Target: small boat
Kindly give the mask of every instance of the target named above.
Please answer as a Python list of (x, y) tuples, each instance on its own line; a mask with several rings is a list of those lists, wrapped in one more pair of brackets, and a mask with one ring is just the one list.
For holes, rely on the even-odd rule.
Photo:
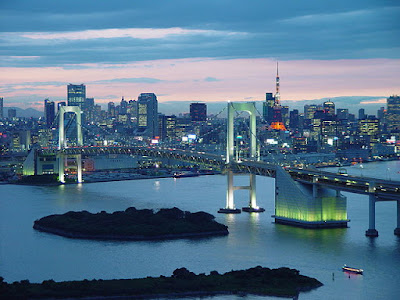
[(175, 178), (192, 177), (200, 176), (199, 175), (199, 173), (195, 172), (187, 171), (184, 171), (180, 172), (175, 172), (173, 176)]
[(343, 271), (350, 272), (358, 274), (363, 274), (363, 269), (356, 268), (350, 267), (346, 265), (345, 264), (342, 268)]

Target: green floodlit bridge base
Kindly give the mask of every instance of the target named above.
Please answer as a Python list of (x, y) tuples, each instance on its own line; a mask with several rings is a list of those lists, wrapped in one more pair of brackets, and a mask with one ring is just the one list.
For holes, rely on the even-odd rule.
[(272, 217), (275, 218), (275, 223), (280, 224), (289, 225), (299, 227), (312, 229), (323, 228), (348, 228), (347, 224), (350, 220), (340, 221), (323, 221), (309, 222), (301, 220), (284, 218), (273, 215)]

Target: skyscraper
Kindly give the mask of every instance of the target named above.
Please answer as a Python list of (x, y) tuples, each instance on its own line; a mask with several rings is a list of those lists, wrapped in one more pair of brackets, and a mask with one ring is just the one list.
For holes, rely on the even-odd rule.
[(69, 84), (67, 87), (67, 96), (68, 106), (78, 106), (82, 108), (84, 107), (86, 96), (86, 86), (83, 84), (79, 85)]
[(200, 121), (206, 121), (207, 117), (207, 105), (204, 103), (191, 103), (190, 106), (190, 112), (191, 120), (195, 122)]
[(146, 136), (150, 138), (153, 138), (158, 135), (158, 104), (156, 95), (153, 93), (141, 93), (138, 99), (138, 114), (137, 118), (138, 122), (138, 133), (142, 135)]
[(309, 104), (311, 105), (304, 105), (304, 119), (309, 120), (313, 119), (314, 117), (314, 115), (317, 109), (317, 105), (313, 104)]
[(323, 108), (328, 116), (334, 116), (335, 114), (335, 104), (331, 101), (327, 101), (323, 103)]
[(386, 116), (388, 128), (389, 131), (398, 130), (400, 130), (400, 96), (396, 95), (393, 95), (388, 98), (387, 99), (387, 111)]
[(360, 110), (359, 108), (358, 114), (358, 118), (359, 120), (366, 119), (365, 109), (361, 108)]
[(9, 108), (8, 111), (8, 119), (10, 119), (10, 120), (14, 118), (16, 118), (17, 114), (16, 113), (16, 109), (12, 108)]
[(348, 109), (346, 109), (338, 108), (336, 111), (338, 121), (339, 120), (348, 120), (349, 116), (349, 112)]
[(45, 99), (44, 102), (44, 107), (46, 123), (47, 127), (50, 128), (52, 127), (55, 117), (55, 104), (54, 102), (49, 100), (50, 99)]
[(0, 97), (0, 119), (4, 118), (3, 117), (3, 97)]
[(263, 116), (264, 120), (268, 122), (270, 124), (272, 121), (273, 112), (273, 108), (275, 105), (275, 99), (273, 95), (273, 93), (266, 93), (266, 100), (267, 101), (263, 102)]

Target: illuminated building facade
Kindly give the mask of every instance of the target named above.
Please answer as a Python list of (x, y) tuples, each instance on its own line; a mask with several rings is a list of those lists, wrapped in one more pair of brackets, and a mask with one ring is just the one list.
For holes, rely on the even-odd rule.
[(293, 180), (285, 170), (278, 168), (276, 174), (276, 178), (275, 183), (276, 187), (275, 206), (275, 213), (274, 217), (276, 223), (288, 224), (297, 226), (315, 228), (322, 227), (347, 227), (347, 198), (337, 191), (320, 187), (316, 184), (302, 184)]
[(323, 103), (323, 108), (327, 115), (332, 116), (336, 115), (335, 114), (335, 104), (331, 101), (327, 101)]
[(83, 84), (78, 85), (70, 84), (67, 87), (67, 96), (68, 106), (79, 106), (81, 109), (84, 106), (86, 98), (86, 86)]
[(270, 124), (272, 122), (273, 112), (273, 108), (275, 105), (275, 99), (273, 95), (273, 93), (266, 93), (266, 99), (264, 103), (263, 101), (263, 117), (266, 122)]
[(387, 109), (386, 118), (389, 132), (390, 131), (395, 131), (400, 130), (400, 96), (396, 95), (394, 95), (387, 98)]
[(149, 138), (153, 138), (158, 135), (158, 104), (156, 95), (153, 93), (141, 93), (138, 99), (138, 113), (137, 117), (138, 127), (138, 133)]
[(310, 120), (314, 118), (315, 111), (317, 110), (317, 105), (313, 104), (309, 105), (304, 105), (304, 119), (309, 120)]

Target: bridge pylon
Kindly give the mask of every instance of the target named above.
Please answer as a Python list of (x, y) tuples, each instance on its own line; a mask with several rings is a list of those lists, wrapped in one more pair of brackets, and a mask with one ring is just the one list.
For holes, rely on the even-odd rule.
[[(63, 149), (67, 148), (66, 135), (66, 131), (64, 127), (64, 117), (65, 113), (74, 113), (76, 117), (77, 139), (77, 146), (83, 146), (82, 123), (82, 112), (79, 106), (60, 106), (59, 111), (59, 140), (58, 147), (59, 151), (57, 155), (58, 160), (59, 164), (59, 180), (61, 183), (65, 183), (65, 168), (66, 160), (70, 157), (63, 153)], [(73, 156), (76, 162), (77, 174), (77, 182), (80, 183), (82, 182), (82, 161), (81, 154), (75, 154), (71, 156)]]
[(257, 206), (256, 201), (256, 174), (249, 174), (249, 180), (250, 182), (248, 186), (234, 186), (233, 181), (235, 164), (240, 163), (238, 156), (235, 156), (234, 133), (234, 121), (235, 113), (239, 111), (247, 111), (250, 115), (250, 126), (249, 130), (250, 142), (250, 159), (256, 159), (257, 152), (256, 135), (256, 111), (255, 102), (236, 103), (228, 102), (227, 139), (226, 158), (227, 180), (227, 186), (226, 207), (219, 210), (218, 213), (240, 213), (241, 209), (236, 209), (234, 203), (234, 191), (240, 189), (245, 190), (249, 190), (249, 203), (247, 207), (243, 207), (242, 210), (248, 212), (262, 212), (266, 210)]

